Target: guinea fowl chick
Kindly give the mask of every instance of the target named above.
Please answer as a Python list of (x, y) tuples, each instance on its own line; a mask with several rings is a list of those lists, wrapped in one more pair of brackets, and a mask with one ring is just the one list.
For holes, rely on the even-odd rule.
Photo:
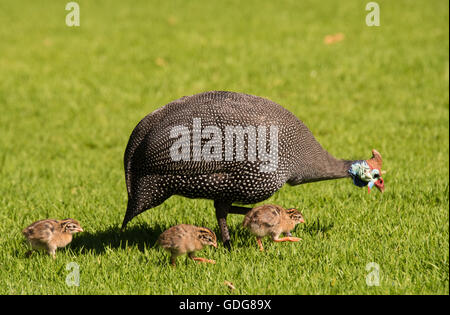
[(168, 229), (161, 234), (158, 240), (159, 245), (171, 253), (171, 264), (175, 266), (176, 257), (187, 253), (190, 259), (200, 262), (215, 263), (215, 261), (203, 258), (195, 257), (194, 253), (202, 249), (206, 245), (210, 245), (217, 248), (216, 234), (208, 228), (185, 224), (179, 224)]
[[(258, 245), (261, 251), (264, 250), (261, 240), (264, 236), (271, 236), (274, 242), (279, 242), (287, 241), (296, 242), (302, 239), (291, 236), (290, 232), (297, 224), (306, 222), (305, 221), (302, 214), (297, 209), (285, 209), (276, 205), (261, 205), (250, 210), (246, 215), (243, 222), (243, 226), (248, 228), (252, 234), (256, 235)], [(281, 233), (285, 233), (286, 237), (280, 238), (279, 237)]]
[(25, 228), (22, 232), (29, 242), (32, 248), (27, 254), (31, 254), (33, 250), (37, 250), (41, 249), (45, 250), (55, 259), (55, 255), (56, 249), (64, 247), (72, 241), (72, 235), (78, 232), (82, 232), (83, 230), (77, 220), (68, 218), (63, 220), (47, 219), (37, 221)]

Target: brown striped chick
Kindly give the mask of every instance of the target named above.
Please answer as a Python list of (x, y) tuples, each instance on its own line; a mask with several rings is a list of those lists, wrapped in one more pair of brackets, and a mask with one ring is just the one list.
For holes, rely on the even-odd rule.
[[(290, 232), (297, 224), (306, 222), (305, 221), (302, 214), (297, 209), (285, 209), (276, 205), (261, 205), (250, 210), (246, 215), (243, 222), (243, 226), (249, 229), (251, 233), (257, 237), (257, 242), (260, 249), (262, 252), (264, 250), (261, 239), (266, 236), (271, 236), (272, 240), (276, 242), (280, 242), (287, 241), (296, 242), (302, 239), (291, 236)], [(285, 233), (286, 237), (280, 238), (279, 237), (281, 233)]]
[(195, 225), (180, 224), (170, 228), (162, 233), (159, 237), (158, 242), (159, 245), (166, 250), (171, 253), (170, 263), (174, 266), (177, 257), (184, 254), (188, 254), (189, 258), (199, 262), (205, 262), (215, 264), (215, 261), (203, 258), (195, 257), (194, 253), (202, 249), (206, 245), (210, 245), (217, 248), (217, 242), (215, 233), (208, 228), (193, 226)]
[(46, 219), (37, 221), (25, 228), (22, 232), (25, 237), (26, 237), (32, 248), (27, 254), (31, 254), (33, 250), (46, 250), (48, 254), (55, 258), (56, 249), (64, 247), (72, 241), (73, 234), (84, 231), (77, 220), (68, 218), (63, 220)]

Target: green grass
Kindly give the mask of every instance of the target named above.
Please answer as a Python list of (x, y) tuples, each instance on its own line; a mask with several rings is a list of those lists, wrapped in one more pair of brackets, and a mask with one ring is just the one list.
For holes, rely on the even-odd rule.
[[(365, 1), (132, 1), (80, 1), (81, 27), (65, 27), (64, 1), (0, 1), (0, 294), (229, 294), (224, 280), (233, 282), (236, 294), (449, 294), (449, 64), (448, 1), (380, 1), (381, 27), (365, 26)], [(234, 250), (228, 253), (223, 247), (206, 249), (198, 255), (217, 260), (217, 265), (198, 265), (182, 257), (174, 270), (168, 264), (168, 254), (152, 246), (160, 232), (180, 222), (212, 227), (219, 234), (212, 201), (174, 197), (133, 220), (124, 234), (118, 232), (127, 203), (122, 158), (128, 138), (138, 121), (151, 111), (179, 97), (209, 90), (230, 90), (264, 96), (286, 107), (307, 124), (321, 144), (337, 158), (370, 158), (370, 150), (375, 147), (384, 157), (386, 193), (367, 193), (347, 180), (320, 182), (293, 187), (285, 186), (266, 202), (301, 209), (308, 223), (297, 227), (293, 234), (304, 239), (301, 243), (273, 243), (265, 239), (266, 252), (259, 253), (255, 240), (241, 228), (242, 216), (229, 215)], [(79, 219), (84, 229), (67, 248), (58, 251), (56, 261), (41, 253), (25, 259), (26, 246), (20, 230), (32, 222), (46, 217)], [(366, 286), (366, 265), (372, 261), (380, 265), (380, 286)], [(66, 286), (67, 263), (76, 262), (80, 267), (80, 287)], [(344, 41), (326, 46), (324, 36), (341, 32), (346, 35)]]

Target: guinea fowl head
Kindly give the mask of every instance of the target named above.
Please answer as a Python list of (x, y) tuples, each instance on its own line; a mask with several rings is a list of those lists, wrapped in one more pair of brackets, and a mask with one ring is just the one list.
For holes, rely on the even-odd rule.
[(211, 230), (209, 228), (199, 227), (197, 232), (199, 233), (197, 235), (202, 245), (209, 245), (213, 246), (217, 248), (217, 239), (215, 233)]
[(374, 186), (382, 192), (384, 192), (384, 181), (381, 176), (382, 172), (382, 159), (381, 155), (377, 150), (373, 149), (372, 152), (372, 158), (367, 160), (357, 161), (351, 165), (349, 172), (353, 180), (355, 185), (362, 187), (368, 185), (368, 192), (370, 193), (372, 187)]
[[(373, 148), (372, 153), (373, 155), (371, 159), (367, 160), (369, 167), (371, 167), (374, 181), (373, 182), (376, 187), (382, 192), (384, 192), (384, 181), (381, 176), (382, 172), (381, 167), (382, 169), (382, 158), (379, 152), (374, 149)], [(371, 187), (369, 183), (369, 193)]]
[(292, 208), (291, 209), (287, 209), (286, 211), (292, 221), (293, 220), (296, 224), (301, 223), (305, 223), (305, 220), (301, 212), (296, 209)]
[(83, 232), (83, 230), (80, 225), (80, 224), (77, 220), (68, 218), (60, 221), (60, 224), (62, 232), (72, 234), (74, 234), (78, 232)]

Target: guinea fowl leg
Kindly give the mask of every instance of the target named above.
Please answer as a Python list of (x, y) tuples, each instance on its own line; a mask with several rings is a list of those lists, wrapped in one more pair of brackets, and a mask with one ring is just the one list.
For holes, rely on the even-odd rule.
[(260, 251), (264, 251), (264, 249), (262, 244), (261, 237), (260, 239), (258, 236), (257, 241)]
[(48, 254), (52, 256), (53, 259), (56, 259), (56, 253), (55, 255), (57, 247), (53, 244), (49, 246), (47, 250), (48, 250)]
[(219, 201), (215, 201), (214, 204), (216, 211), (216, 215), (221, 232), (222, 238), (223, 243), (226, 248), (231, 249), (230, 240), (230, 235), (228, 229), (228, 227), (226, 221), (227, 216), (231, 207), (231, 203), (223, 202)]
[(188, 256), (195, 261), (200, 262), (202, 262), (214, 264), (217, 263), (213, 260), (208, 259), (199, 257), (195, 257), (194, 254), (195, 253), (189, 253)]
[(284, 237), (282, 238), (274, 239), (275, 242), (285, 242), (283, 241), (297, 242), (303, 239), (295, 237)]

